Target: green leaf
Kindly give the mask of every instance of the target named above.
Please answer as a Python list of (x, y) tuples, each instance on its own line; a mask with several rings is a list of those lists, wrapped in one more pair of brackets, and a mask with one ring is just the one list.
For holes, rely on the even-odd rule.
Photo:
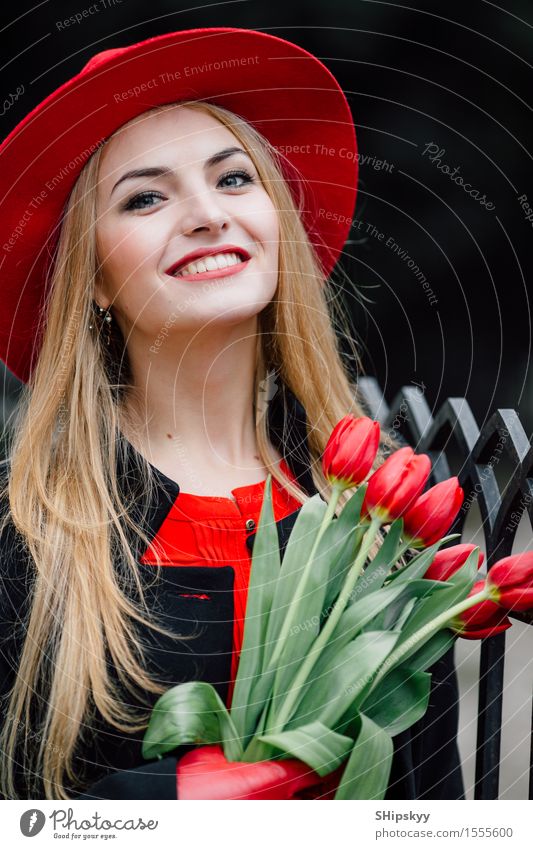
[(393, 758), (393, 743), (390, 735), (365, 715), (360, 714), (361, 724), (359, 733), (344, 772), (335, 797), (336, 800), (358, 800), (384, 799), (387, 790)]
[(405, 593), (405, 588), (398, 586), (383, 589), (380, 593), (370, 595), (345, 609), (315, 667), (315, 675), (319, 674), (331, 664), (332, 660), (344, 646), (350, 642), (366, 627), (373, 631), (384, 629), (372, 627), (374, 622), (379, 614), (386, 608), (393, 603), (395, 599)]
[(326, 727), (321, 722), (314, 722), (290, 731), (260, 736), (260, 740), (305, 763), (321, 776), (326, 775), (336, 769), (348, 756), (353, 746), (354, 741), (350, 738), (339, 734)]
[(324, 609), (326, 588), (331, 565), (341, 559), (350, 567), (355, 556), (353, 527), (344, 533), (339, 533), (337, 518), (326, 529), (317, 548), (305, 587), (300, 597), (294, 599), (290, 612), (292, 625), (280, 654), (274, 680), (271, 716), (275, 716), (277, 711), (302, 663), (310, 651), (318, 633)]
[(269, 617), (276, 586), (280, 573), (280, 557), (278, 531), (273, 511), (271, 474), (268, 474), (258, 527), (254, 543), (247, 602), (243, 640), (232, 700), (231, 716), (238, 733), (245, 741), (252, 733), (272, 678), (259, 681), (262, 667), (264, 647)]
[(456, 641), (457, 636), (448, 629), (444, 629), (439, 631), (413, 654), (409, 657), (409, 668), (414, 671), (422, 671), (427, 669), (437, 662)]
[(288, 541), (274, 592), (265, 640), (263, 662), (263, 672), (267, 669), (270, 658), (275, 648), (284, 622), (296, 593), (296, 589), (303, 570), (308, 560), (327, 508), (326, 503), (318, 492), (301, 507)]
[(385, 608), (377, 621), (376, 626), (383, 630), (393, 629), (400, 630), (400, 624), (403, 625), (402, 619), (404, 614), (404, 610), (409, 602), (415, 603), (417, 599), (422, 599), (442, 590), (446, 588), (446, 583), (439, 581), (435, 581), (424, 579), (413, 579), (408, 583), (396, 582), (386, 588), (378, 594), (379, 598), (385, 591), (394, 589), (399, 592), (397, 598), (393, 599)]
[(241, 759), (243, 750), (234, 725), (225, 705), (212, 685), (205, 682), (193, 681), (176, 685), (164, 693), (157, 701), (153, 708), (142, 746), (142, 754), (145, 759), (157, 758), (183, 744), (222, 744), (228, 760), (233, 761)]
[(390, 572), (391, 567), (395, 563), (403, 529), (403, 519), (399, 518), (392, 523), (376, 555), (366, 568), (359, 578), (354, 589), (354, 599), (360, 599), (382, 587)]
[(391, 671), (361, 705), (361, 709), (371, 719), (393, 737), (410, 727), (426, 713), (429, 701), (431, 682), (431, 673), (415, 671), (410, 668), (399, 667)]
[(395, 646), (399, 633), (390, 631), (376, 631), (363, 633), (346, 645), (331, 658), (327, 668), (314, 672), (287, 726), (291, 730), (303, 721), (306, 725), (316, 719), (328, 727), (333, 727), (352, 705), (357, 708), (362, 696), (370, 686), (373, 675)]
[(399, 580), (404, 582), (412, 578), (423, 577), (435, 555), (436, 552), (446, 543), (461, 536), (461, 534), (451, 534), (443, 538), (428, 548), (424, 549), (410, 560), (409, 563), (393, 572), (388, 577), (388, 581)]
[(284, 622), (285, 634), (280, 636), (276, 649), (276, 670), (272, 692), (271, 711), (269, 715), (269, 726), (302, 663), (307, 655), (318, 633), (325, 606), (325, 598), (331, 573), (341, 566), (340, 572), (351, 565), (356, 554), (355, 535), (355, 523), (359, 515), (362, 496), (358, 490), (344, 507), (339, 519), (333, 519), (326, 524), (313, 556), (312, 562), (306, 572), (303, 584), (297, 586)]
[(353, 562), (367, 526), (358, 526), (362, 505), (366, 491), (368, 485), (364, 484), (359, 487), (346, 503), (337, 519), (333, 520), (328, 531), (332, 544), (338, 540), (350, 540), (352, 545), (351, 550), (344, 551), (341, 546), (340, 555), (331, 565), (325, 597), (324, 606), (327, 611), (339, 593), (346, 574)]
[[(453, 605), (467, 597), (477, 577), (478, 552), (473, 550), (462, 567), (454, 575), (451, 579), (443, 583), (444, 590), (432, 594), (429, 598), (424, 599), (417, 605), (412, 614), (407, 620), (403, 627), (397, 645), (397, 649), (412, 637), (414, 633), (443, 613), (450, 609)], [(416, 651), (420, 649), (422, 643), (415, 643), (401, 659), (402, 663)], [(430, 630), (424, 642), (429, 641), (433, 635)]]
[(427, 571), (435, 555), (442, 544), (442, 540), (419, 553), (411, 559), (407, 565), (391, 573), (388, 578), (388, 585), (394, 581), (396, 583), (404, 583), (416, 578), (422, 578)]

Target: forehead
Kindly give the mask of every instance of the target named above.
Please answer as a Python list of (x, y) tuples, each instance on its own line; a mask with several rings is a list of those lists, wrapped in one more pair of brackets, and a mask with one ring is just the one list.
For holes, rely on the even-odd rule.
[(116, 178), (123, 167), (132, 168), (142, 165), (149, 165), (164, 162), (177, 168), (201, 161), (212, 153), (229, 143), (235, 143), (236, 139), (232, 132), (214, 117), (201, 111), (182, 106), (173, 106), (159, 112), (142, 114), (119, 129), (109, 140), (103, 148), (99, 166), (99, 184), (107, 179)]

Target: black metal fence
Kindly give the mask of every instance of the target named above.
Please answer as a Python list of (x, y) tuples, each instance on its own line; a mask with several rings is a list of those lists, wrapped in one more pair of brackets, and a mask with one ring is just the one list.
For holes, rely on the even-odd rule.
[[(370, 377), (360, 377), (359, 382), (360, 397), (369, 414), (393, 435), (399, 434), (419, 452), (427, 453), (432, 461), (432, 485), (456, 473), (465, 493), (463, 507), (450, 532), (461, 534), (470, 508), (477, 502), (480, 511), (487, 568), (500, 559), (511, 554), (517, 528), (525, 511), (533, 529), (533, 450), (515, 410), (499, 409), (479, 428), (469, 405), (465, 398), (448, 398), (434, 416), (431, 412), (423, 393), (418, 385), (403, 386), (389, 407), (376, 380)], [(502, 707), (506, 632), (482, 641), (480, 662), (474, 799), (498, 799), (501, 737)], [(530, 738), (529, 799), (533, 798), (533, 717)], [(533, 625), (533, 613), (513, 613), (511, 617)], [(452, 461), (457, 470), (449, 469)]]

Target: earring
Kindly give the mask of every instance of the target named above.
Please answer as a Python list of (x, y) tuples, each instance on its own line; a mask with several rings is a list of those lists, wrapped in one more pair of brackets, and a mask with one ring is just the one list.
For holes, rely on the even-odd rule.
[[(93, 307), (97, 314), (99, 319), (107, 325), (106, 345), (109, 346), (110, 345), (111, 337), (111, 330), (112, 316), (108, 308), (104, 308), (99, 305), (93, 301)], [(92, 331), (94, 326), (91, 321), (88, 328)]]

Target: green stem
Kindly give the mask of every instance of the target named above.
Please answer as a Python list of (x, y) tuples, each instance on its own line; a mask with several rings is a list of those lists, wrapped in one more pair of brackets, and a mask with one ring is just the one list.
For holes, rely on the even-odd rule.
[(376, 672), (374, 679), (366, 695), (373, 691), (377, 685), (390, 670), (419, 642), (426, 641), (428, 637), (440, 630), (452, 619), (469, 608), (489, 598), (491, 593), (486, 586), (480, 592), (464, 599), (423, 626), (390, 654)]
[(292, 603), (289, 607), (272, 654), (267, 667), (269, 669), (273, 668), (278, 661), (293, 623), (294, 610), (300, 598), (308, 578), (318, 546), (326, 529), (330, 522), (334, 514), (339, 498), (345, 487), (334, 484), (332, 488), (332, 494), (321, 524), (314, 542), (307, 562), (303, 570), (294, 594)]
[(374, 541), (382, 520), (378, 518), (373, 518), (363, 537), (359, 551), (349, 571), (341, 591), (323, 628), (316, 638), (299, 670), (275, 720), (275, 728), (269, 728), (269, 733), (276, 733), (283, 730), (284, 726), (290, 718), (299, 696), (299, 691), (306, 681), (321, 653), (337, 624), (349, 600), (355, 584), (362, 571), (368, 553)]

